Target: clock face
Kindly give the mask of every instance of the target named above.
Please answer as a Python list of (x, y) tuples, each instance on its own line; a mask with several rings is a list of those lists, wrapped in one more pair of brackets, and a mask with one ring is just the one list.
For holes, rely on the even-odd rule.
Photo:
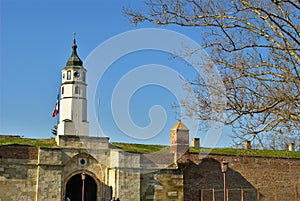
[(76, 71), (74, 73), (74, 77), (76, 78), (80, 78), (80, 73)]

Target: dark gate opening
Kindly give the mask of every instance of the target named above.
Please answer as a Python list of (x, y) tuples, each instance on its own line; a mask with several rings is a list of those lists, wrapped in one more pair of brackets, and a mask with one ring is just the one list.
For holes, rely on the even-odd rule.
[[(82, 175), (81, 174), (77, 174), (72, 177), (71, 177), (67, 183), (66, 188), (66, 197), (67, 197), (72, 201), (82, 201), (82, 193), (84, 189), (84, 200), (87, 201), (96, 201), (97, 197), (97, 185), (94, 179), (90, 176), (86, 174), (85, 173), (85, 178), (83, 182), (82, 177)], [(83, 184), (84, 181), (84, 186)]]

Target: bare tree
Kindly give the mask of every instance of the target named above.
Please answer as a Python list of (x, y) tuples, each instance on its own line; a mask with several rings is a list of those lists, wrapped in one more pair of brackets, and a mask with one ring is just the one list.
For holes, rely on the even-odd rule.
[[(246, 139), (251, 139), (260, 144), (267, 142), (276, 148), (281, 145), (275, 146), (274, 139), (300, 140), (300, 76), (299, 72), (300, 54), (300, 2), (295, 0), (206, 0), (147, 0), (141, 10), (125, 8), (124, 13), (133, 24), (147, 21), (159, 25), (176, 25), (186, 27), (196, 27), (199, 32), (199, 39), (201, 39), (203, 48), (210, 54), (222, 77), (225, 85), (227, 103), (226, 108), (226, 117), (223, 123), (230, 125), (234, 128), (236, 141), (240, 142)], [(214, 117), (209, 111), (210, 101), (207, 97), (209, 87), (203, 80), (200, 75), (194, 80), (190, 81), (193, 87), (192, 91), (197, 99), (183, 101), (183, 105), (188, 108), (192, 116), (203, 121), (212, 121)], [(192, 54), (192, 51), (187, 53)]]
[(51, 133), (56, 136), (57, 136), (57, 131), (58, 125), (56, 123), (56, 126), (55, 124), (51, 130)]

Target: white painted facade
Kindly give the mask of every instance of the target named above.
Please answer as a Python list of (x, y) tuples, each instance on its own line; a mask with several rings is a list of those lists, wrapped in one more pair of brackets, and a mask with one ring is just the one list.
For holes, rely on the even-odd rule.
[(87, 120), (87, 110), (86, 87), (87, 87), (86, 80), (86, 70), (83, 66), (81, 61), (76, 52), (77, 45), (76, 45), (75, 38), (72, 47), (73, 51), (71, 56), (67, 63), (66, 67), (62, 71), (61, 97), (60, 101), (59, 122), (57, 132), (58, 135), (66, 135), (89, 136), (89, 124)]

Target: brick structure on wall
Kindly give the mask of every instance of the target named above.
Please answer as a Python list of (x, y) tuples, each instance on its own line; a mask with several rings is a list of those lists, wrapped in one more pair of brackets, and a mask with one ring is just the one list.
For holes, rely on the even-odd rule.
[(174, 154), (174, 162), (176, 163), (183, 155), (188, 154), (189, 146), (189, 129), (180, 121), (175, 124), (175, 125), (170, 131), (170, 152)]

